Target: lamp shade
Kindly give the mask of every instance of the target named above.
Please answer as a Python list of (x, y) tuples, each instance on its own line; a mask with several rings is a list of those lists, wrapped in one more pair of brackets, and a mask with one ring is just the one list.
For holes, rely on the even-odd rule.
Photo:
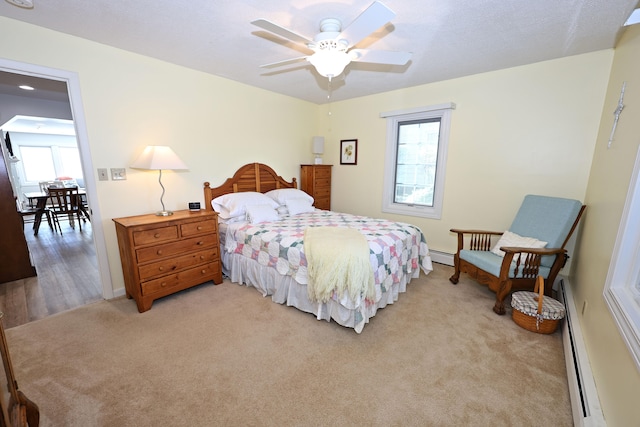
[(324, 150), (324, 137), (322, 136), (314, 136), (312, 139), (312, 152), (314, 153), (315, 157), (314, 163), (317, 164), (322, 164), (322, 159), (321, 155), (323, 154)]
[(324, 152), (324, 137), (320, 136), (314, 136), (312, 140), (312, 149), (314, 154), (323, 154)]
[(185, 163), (181, 160), (171, 148), (167, 146), (147, 146), (137, 159), (129, 166), (132, 168), (150, 170), (187, 170), (188, 168)]

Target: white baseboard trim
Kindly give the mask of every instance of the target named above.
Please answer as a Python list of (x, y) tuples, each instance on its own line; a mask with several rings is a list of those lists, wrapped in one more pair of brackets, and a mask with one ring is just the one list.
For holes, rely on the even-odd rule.
[(126, 292), (124, 287), (113, 291), (113, 298), (117, 298), (123, 296), (125, 296)]
[(566, 312), (566, 318), (562, 326), (564, 353), (574, 422), (574, 426), (596, 427), (607, 426), (601, 407), (582, 334), (579, 318), (579, 314), (575, 306), (570, 283), (566, 277), (559, 277), (558, 298), (565, 306)]
[(430, 250), (430, 254), (432, 261), (441, 264), (452, 266), (454, 266), (454, 256), (453, 254), (437, 251)]

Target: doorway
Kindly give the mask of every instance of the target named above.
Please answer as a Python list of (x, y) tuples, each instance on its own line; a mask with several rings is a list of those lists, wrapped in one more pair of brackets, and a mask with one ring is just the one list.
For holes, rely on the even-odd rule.
[[(80, 156), (86, 188), (86, 194), (91, 213), (92, 248), (95, 254), (95, 262), (102, 298), (107, 299), (113, 298), (113, 292), (108, 265), (106, 246), (96, 188), (96, 182), (93, 171), (83, 109), (80, 94), (78, 77), (76, 73), (7, 60), (0, 58), (0, 92), (5, 100), (12, 100), (21, 107), (17, 109), (25, 115), (43, 116), (42, 111), (45, 107), (55, 105), (59, 107), (65, 104), (76, 131), (77, 144)], [(35, 110), (24, 111), (30, 107), (19, 100), (18, 89), (10, 88), (8, 84), (9, 76), (13, 78), (20, 78), (35, 79), (49, 88), (62, 85), (67, 90), (60, 94), (48, 93), (50, 97), (61, 96), (62, 102), (54, 103), (52, 99), (44, 99)], [(15, 115), (15, 111), (11, 113), (3, 100), (0, 104), (0, 122), (4, 123), (11, 118), (7, 115)], [(25, 226), (25, 233), (29, 233), (29, 228)], [(16, 92), (6, 92), (12, 90)]]

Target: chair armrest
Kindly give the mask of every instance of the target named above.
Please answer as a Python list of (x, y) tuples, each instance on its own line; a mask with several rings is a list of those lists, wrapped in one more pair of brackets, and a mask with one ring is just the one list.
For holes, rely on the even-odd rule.
[(459, 234), (482, 234), (497, 235), (501, 235), (505, 233), (502, 231), (499, 232), (495, 231), (478, 230), (468, 229), (450, 229), (450, 231)]
[(536, 248), (514, 247), (500, 247), (500, 251), (501, 250), (506, 253), (515, 253), (513, 254), (522, 253), (529, 253), (538, 255), (542, 256), (559, 254), (567, 252), (566, 249), (560, 248)]
[(450, 229), (450, 231), (457, 234), (458, 240), (458, 245), (457, 254), (464, 248), (464, 235), (470, 235), (470, 250), (479, 250), (486, 251), (491, 249), (491, 236), (499, 236), (503, 234), (503, 232), (479, 230)]

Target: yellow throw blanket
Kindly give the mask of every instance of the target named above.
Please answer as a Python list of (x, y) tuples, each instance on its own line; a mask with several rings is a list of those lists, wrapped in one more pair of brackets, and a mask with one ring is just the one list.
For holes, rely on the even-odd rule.
[(325, 302), (331, 298), (333, 292), (337, 291), (338, 296), (342, 297), (346, 291), (354, 301), (362, 294), (368, 299), (375, 299), (374, 277), (369, 258), (369, 247), (366, 238), (356, 229), (341, 227), (310, 227), (305, 230), (304, 239), (304, 251), (307, 262), (308, 278), (307, 290), (310, 300)]

